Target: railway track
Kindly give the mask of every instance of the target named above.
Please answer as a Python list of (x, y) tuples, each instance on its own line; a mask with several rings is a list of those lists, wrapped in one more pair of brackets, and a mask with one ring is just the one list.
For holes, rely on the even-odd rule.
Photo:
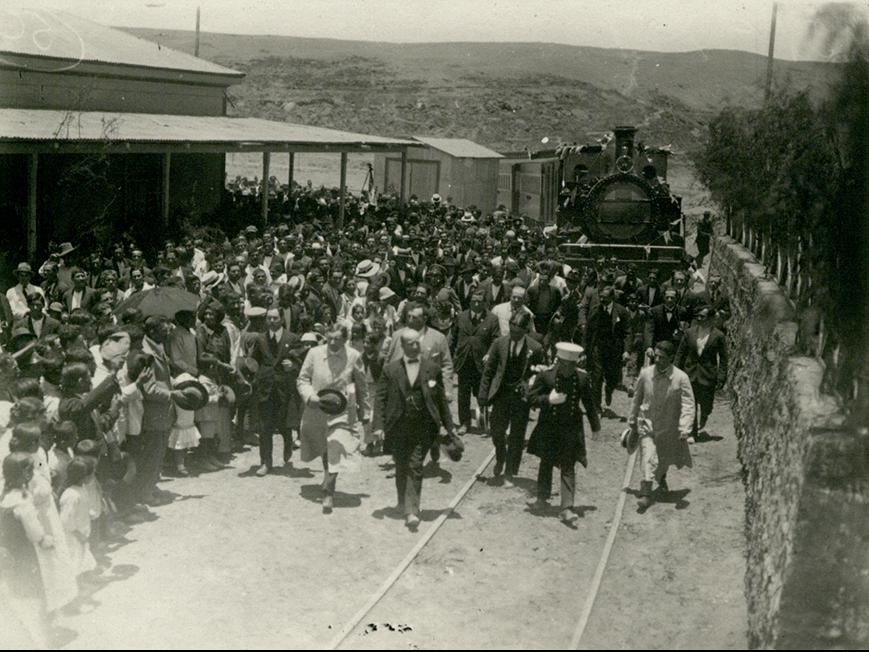
[[(450, 517), (480, 481), (481, 477), (493, 460), (495, 451), (491, 451), (485, 458), (472, 476), (460, 489), (443, 512), (438, 517), (414, 546), (370, 596), (364, 604), (335, 634), (325, 648), (331, 650), (340, 649), (372, 612), (390, 593), (420, 555), (442, 530), (446, 530), (449, 526), (445, 526)], [(585, 593), (570, 641), (563, 644), (570, 649), (579, 649), (591, 616), (620, 526), (626, 500), (626, 489), (630, 486), (636, 459), (636, 453), (632, 453), (628, 458), (605, 541), (592, 579)]]

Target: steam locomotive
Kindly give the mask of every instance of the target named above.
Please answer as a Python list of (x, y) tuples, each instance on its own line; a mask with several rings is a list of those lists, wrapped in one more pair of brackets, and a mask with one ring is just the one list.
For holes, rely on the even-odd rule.
[(607, 136), (597, 143), (579, 146), (561, 146), (556, 152), (559, 162), (560, 187), (556, 219), (561, 247), (569, 264), (589, 264), (602, 258), (632, 263), (641, 268), (653, 266), (665, 270), (680, 267), (686, 256), (684, 245), (685, 223), (681, 208), (681, 198), (670, 191), (666, 179), (669, 150), (636, 145), (634, 139), (637, 129), (631, 126), (615, 127), (613, 136)]

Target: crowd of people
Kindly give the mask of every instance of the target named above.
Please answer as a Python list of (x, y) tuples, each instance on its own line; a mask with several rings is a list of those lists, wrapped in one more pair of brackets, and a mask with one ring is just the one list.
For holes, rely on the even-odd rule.
[[(248, 446), (258, 446), (260, 462), (252, 476), (266, 476), (280, 463), (291, 465), (297, 450), (303, 462), (323, 463), (322, 512), (331, 513), (339, 473), (355, 468), (361, 455), (392, 455), (398, 507), (411, 531), (418, 528), (424, 464), (440, 465), (441, 453), (460, 460), (468, 434), (490, 436), (495, 450), (494, 483), (509, 486), (520, 472), (531, 410), (541, 411), (526, 450), (541, 459), (533, 510), (547, 507), (554, 467), (561, 469), (560, 519), (574, 522), (575, 464), (587, 465), (583, 413), (595, 438), (618, 390), (634, 397), (624, 444), (638, 446), (643, 460), (640, 505), (651, 505), (653, 481), (665, 492), (667, 467), (690, 465), (689, 443), (700, 437), (727, 372), (725, 337), (728, 303), (715, 276), (705, 280), (689, 265), (667, 278), (607, 259), (580, 269), (565, 264), (555, 234), (501, 208), (486, 216), (474, 207), (459, 209), (437, 195), (423, 203), (413, 196), (402, 212), (394, 198), (375, 204), (356, 198), (343, 226), (335, 226), (331, 214), (294, 205), (291, 217), (229, 235), (205, 230), (146, 253), (128, 242), (101, 249), (90, 243), (61, 243), (39, 267), (23, 261), (16, 269), (17, 282), (0, 299), (0, 417), (2, 589), (23, 615), (56, 610), (76, 598), (77, 578), (96, 568), (92, 549), (111, 537), (114, 525), (139, 523), (174, 496), (158, 487), (162, 475), (217, 472)], [(281, 434), (280, 454), (275, 451), (273, 435)]]

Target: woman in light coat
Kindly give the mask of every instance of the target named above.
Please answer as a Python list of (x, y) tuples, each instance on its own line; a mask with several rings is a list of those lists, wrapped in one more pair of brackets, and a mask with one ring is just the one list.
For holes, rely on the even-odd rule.
[[(366, 375), (361, 354), (347, 345), (348, 331), (345, 325), (335, 324), (327, 333), (327, 343), (312, 348), (305, 357), (297, 382), (297, 387), (304, 406), (300, 429), (301, 452), (302, 460), (308, 462), (320, 457), (323, 462), (324, 472), (323, 491), (323, 513), (331, 513), (338, 472), (354, 469), (358, 450), (360, 425), (369, 422), (371, 410), (369, 402)], [(330, 415), (321, 409), (319, 393), (325, 389), (337, 390), (347, 398), (347, 404), (342, 414)]]

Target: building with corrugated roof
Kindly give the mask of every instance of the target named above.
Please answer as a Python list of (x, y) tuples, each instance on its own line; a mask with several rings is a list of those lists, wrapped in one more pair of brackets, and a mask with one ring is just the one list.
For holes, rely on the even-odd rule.
[[(341, 157), (341, 188), (345, 189), (347, 152), (404, 152), (416, 142), (278, 122), (226, 116), (227, 88), (243, 79), (245, 74), (66, 13), (29, 9), (4, 9), (0, 34), (0, 209), (5, 221), (3, 253), (15, 263), (44, 253), (49, 241), (100, 242), (126, 232), (141, 238), (165, 233), (168, 226), (208, 214), (219, 206), (223, 191), (226, 152), (255, 152), (263, 154), (263, 178), (269, 178), (269, 158), (277, 152), (290, 156), (290, 185), (295, 152), (333, 152)], [(268, 216), (268, 193), (262, 193), (262, 220)]]
[[(414, 135), (413, 139), (422, 145), (413, 149), (407, 161), (404, 189), (405, 196), (415, 195), (422, 201), (429, 201), (433, 194), (438, 193), (444, 200), (461, 207), (476, 206), (485, 213), (493, 211), (496, 207), (498, 195), (498, 169), (502, 154), (466, 139), (458, 138), (438, 138)], [(384, 154), (375, 156), (374, 171), (374, 181), (380, 192), (390, 193), (402, 190), (401, 177), (401, 157)]]

